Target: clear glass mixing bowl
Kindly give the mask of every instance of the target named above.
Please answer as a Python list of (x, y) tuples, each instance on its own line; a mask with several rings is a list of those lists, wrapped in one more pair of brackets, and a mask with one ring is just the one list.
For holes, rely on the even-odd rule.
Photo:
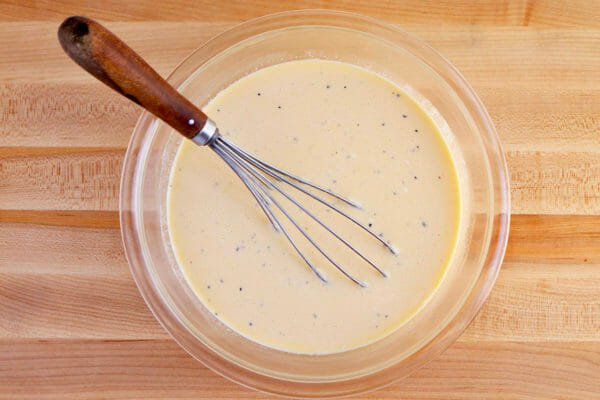
[[(440, 287), (419, 313), (393, 333), (378, 342), (347, 352), (325, 355), (298, 355), (264, 347), (228, 329), (205, 308), (188, 285), (174, 258), (166, 218), (167, 184), (175, 153), (182, 139), (163, 123), (147, 113), (143, 113), (136, 126), (126, 155), (122, 177), (120, 206), (123, 241), (133, 276), (146, 303), (163, 326), (184, 349), (211, 369), (241, 384), (271, 393), (299, 397), (326, 397), (350, 395), (378, 388), (405, 376), (438, 355), (454, 341), (471, 321), (488, 295), (499, 271), (507, 242), (509, 221), (509, 189), (505, 160), (490, 118), (472, 89), (453, 66), (432, 48), (403, 31), (370, 18), (347, 13), (307, 10), (270, 15), (239, 25), (204, 44), (175, 69), (167, 80), (197, 105), (204, 105), (221, 90), (248, 73), (270, 65), (296, 59), (317, 58), (342, 61), (366, 67), (409, 89), (414, 96), (427, 104), (437, 124), (449, 129), (448, 141), (459, 170), (462, 204), (462, 218), (457, 252)], [(208, 236), (197, 239), (203, 241), (212, 239)]]

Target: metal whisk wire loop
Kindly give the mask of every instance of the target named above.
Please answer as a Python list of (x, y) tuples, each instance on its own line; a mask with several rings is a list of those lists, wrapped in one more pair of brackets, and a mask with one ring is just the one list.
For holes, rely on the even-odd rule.
[(387, 277), (387, 273), (345, 239), (326, 223), (280, 186), (284, 184), (300, 193), (313, 199), (337, 213), (372, 236), (390, 251), (396, 255), (396, 249), (390, 244), (371, 231), (368, 227), (331, 202), (314, 193), (310, 189), (340, 201), (355, 208), (361, 208), (358, 203), (302, 178), (282, 170), (271, 165), (239, 147), (229, 140), (216, 132), (208, 146), (220, 156), (241, 180), (253, 196), (264, 213), (276, 231), (283, 233), (286, 238), (301, 258), (322, 282), (327, 282), (326, 276), (309, 258), (298, 243), (286, 228), (281, 218), (285, 219), (327, 260), (340, 272), (354, 283), (362, 287), (367, 287), (366, 283), (353, 276), (338, 262), (320, 246), (317, 242), (299, 223), (276, 197), (275, 193), (279, 194), (282, 200), (288, 201), (309, 217), (370, 266), (382, 276)]

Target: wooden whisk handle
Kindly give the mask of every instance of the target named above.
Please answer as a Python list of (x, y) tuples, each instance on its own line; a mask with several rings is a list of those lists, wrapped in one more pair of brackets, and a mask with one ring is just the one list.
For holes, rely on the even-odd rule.
[(207, 120), (207, 116), (171, 86), (135, 52), (115, 35), (100, 24), (88, 18), (79, 16), (73, 16), (66, 19), (59, 28), (58, 37), (61, 45), (65, 52), (80, 66), (101, 81), (124, 96), (133, 101), (164, 121), (185, 136), (191, 139), (203, 128)]

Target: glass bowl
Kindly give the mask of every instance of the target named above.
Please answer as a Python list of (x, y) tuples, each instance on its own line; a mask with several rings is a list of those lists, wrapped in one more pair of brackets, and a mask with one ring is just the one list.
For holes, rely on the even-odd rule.
[(457, 249), (440, 287), (420, 311), (396, 331), (375, 343), (343, 353), (320, 355), (294, 354), (264, 347), (230, 330), (206, 309), (190, 288), (176, 262), (170, 241), (166, 216), (167, 185), (175, 153), (182, 139), (165, 124), (144, 112), (136, 125), (125, 159), (121, 184), (120, 215), (124, 246), (133, 276), (146, 303), (163, 326), (184, 349), (211, 369), (240, 384), (270, 393), (298, 397), (323, 397), (346, 396), (378, 388), (404, 377), (438, 355), (453, 342), (468, 325), (488, 295), (499, 271), (507, 242), (509, 222), (509, 189), (505, 160), (490, 118), (472, 89), (453, 66), (437, 52), (418, 39), (394, 27), (363, 16), (339, 12), (307, 10), (275, 14), (243, 23), (207, 42), (180, 64), (167, 80), (193, 102), (202, 106), (221, 90), (252, 71), (289, 60), (316, 58), (343, 61), (367, 68), (387, 77), (407, 90), (428, 109), (436, 124), (448, 133), (446, 139), (457, 164), (461, 195), (461, 219)]

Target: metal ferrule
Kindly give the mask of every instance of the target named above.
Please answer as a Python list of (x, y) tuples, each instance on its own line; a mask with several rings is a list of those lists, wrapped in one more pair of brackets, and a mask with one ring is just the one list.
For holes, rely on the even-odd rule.
[(191, 140), (197, 144), (203, 146), (211, 144), (219, 135), (218, 129), (214, 121), (207, 118), (206, 122), (202, 128)]

